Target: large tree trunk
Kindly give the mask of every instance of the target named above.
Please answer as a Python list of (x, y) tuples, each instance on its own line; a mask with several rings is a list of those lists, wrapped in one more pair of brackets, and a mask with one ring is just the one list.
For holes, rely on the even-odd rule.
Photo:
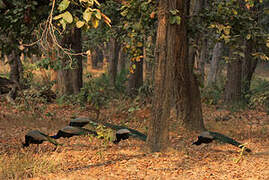
[[(82, 56), (80, 55), (76, 55), (73, 60), (72, 67), (71, 69), (63, 69), (59, 71), (58, 76), (58, 82), (61, 94), (67, 94), (65, 95), (75, 94), (79, 93), (81, 88), (82, 88)], [(76, 28), (72, 28), (74, 29), (70, 30), (70, 34), (66, 34), (63, 40), (63, 45), (67, 48), (71, 47), (71, 48), (75, 53), (79, 53), (82, 51), (81, 38), (81, 30)], [(63, 62), (64, 67), (68, 66), (70, 62), (69, 59), (64, 59)]]
[(254, 46), (254, 42), (251, 40), (247, 41), (246, 42), (245, 56), (244, 61), (242, 67), (242, 90), (244, 94), (248, 93), (250, 89), (251, 81), (253, 74), (255, 71), (257, 64), (258, 61), (251, 56), (253, 55), (251, 55), (253, 51)]
[(212, 86), (216, 84), (217, 84), (218, 76), (220, 75), (219, 71), (220, 73), (220, 60), (222, 52), (223, 46), (223, 44), (219, 42), (217, 43), (216, 43), (213, 49), (213, 54), (212, 59), (210, 65), (210, 69), (207, 80), (207, 86)]
[(227, 73), (227, 79), (225, 89), (225, 95), (224, 100), (226, 104), (232, 104), (240, 102), (242, 97), (241, 94), (241, 89), (242, 77), (241, 79), (242, 73), (242, 60), (240, 59), (231, 59), (232, 57), (232, 51), (230, 48), (230, 62), (228, 62)]
[(168, 12), (172, 5), (175, 0), (171, 1), (161, 0), (159, 1), (158, 16), (158, 24), (156, 45), (155, 58), (156, 62), (155, 71), (155, 84), (153, 104), (152, 117), (149, 123), (149, 129), (147, 139), (148, 146), (151, 152), (165, 151), (167, 147), (169, 137), (168, 132), (171, 101), (171, 96), (172, 92), (171, 90), (172, 74), (171, 66), (173, 61), (175, 61), (175, 56), (173, 56), (179, 47), (174, 45), (176, 45), (175, 39), (172, 38), (177, 33), (176, 29), (177, 25), (171, 25), (169, 22)]
[(173, 35), (173, 39), (177, 39), (173, 46), (178, 47), (178, 49), (174, 55), (176, 59), (173, 64), (174, 70), (175, 71), (174, 78), (174, 82), (175, 86), (174, 90), (178, 120), (182, 122), (184, 126), (188, 129), (195, 130), (204, 130), (204, 127), (202, 113), (201, 100), (199, 88), (199, 84), (196, 78), (190, 68), (190, 63), (188, 57), (188, 45), (187, 30), (187, 26), (186, 17), (188, 8), (187, 10), (184, 5), (186, 1), (180, 0), (178, 5), (179, 5), (177, 9), (183, 9), (185, 10), (184, 14), (185, 15), (181, 14), (181, 21), (180, 25), (177, 30), (177, 32)]

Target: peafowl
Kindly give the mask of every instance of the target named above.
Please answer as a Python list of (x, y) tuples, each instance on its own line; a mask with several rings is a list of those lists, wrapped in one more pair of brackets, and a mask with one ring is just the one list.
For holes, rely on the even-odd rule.
[[(198, 140), (192, 144), (197, 145), (201, 145), (203, 143), (207, 144), (213, 142), (211, 141), (216, 140), (233, 145), (240, 148), (243, 148), (242, 143), (240, 143), (233, 139), (229, 137), (219, 133), (210, 131), (205, 131), (203, 132), (198, 136)], [(245, 147), (245, 151), (247, 152), (251, 152), (251, 150), (249, 148)]]
[(37, 130), (30, 130), (25, 136), (25, 143), (21, 144), (24, 146), (22, 147), (27, 147), (31, 144), (41, 144), (45, 141), (47, 141), (55, 145), (56, 146), (61, 145), (58, 143), (53, 139), (49, 136)]
[(58, 139), (62, 137), (64, 138), (68, 138), (74, 136), (78, 136), (88, 134), (94, 134), (92, 135), (97, 136), (97, 133), (94, 131), (87, 129), (79, 127), (67, 126), (63, 128), (58, 131), (56, 135), (52, 136), (50, 136), (51, 138)]
[(82, 127), (86, 125), (90, 122), (90, 119), (85, 117), (78, 117), (80, 118), (71, 119), (70, 124), (69, 122), (69, 126), (80, 127)]
[(130, 136), (131, 135), (132, 135), (130, 131), (127, 129), (121, 129), (117, 131), (116, 132), (116, 140), (112, 142), (114, 143), (117, 144), (122, 140), (125, 140), (129, 138)]
[[(123, 126), (114, 125), (110, 123), (102, 122), (98, 122), (91, 120), (90, 119), (89, 124), (94, 127), (98, 127), (100, 124), (108, 128), (110, 128), (117, 131), (124, 129), (126, 130), (124, 131), (128, 130), (131, 132), (129, 133), (127, 134), (132, 137), (137, 138), (143, 141), (146, 141), (147, 137), (148, 136), (144, 134), (134, 129), (133, 129)], [(116, 135), (117, 137), (117, 132)]]

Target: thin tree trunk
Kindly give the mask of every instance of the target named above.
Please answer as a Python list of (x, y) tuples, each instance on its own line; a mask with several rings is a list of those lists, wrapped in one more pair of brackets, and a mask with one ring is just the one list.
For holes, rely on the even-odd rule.
[(250, 89), (251, 81), (253, 74), (255, 71), (257, 64), (258, 61), (252, 57), (251, 53), (253, 52), (254, 46), (254, 42), (251, 40), (245, 42), (246, 46), (245, 52), (245, 56), (242, 67), (242, 90), (244, 94), (248, 93)]
[[(70, 65), (70, 63), (69, 59), (64, 59), (62, 63), (65, 68), (59, 71), (58, 74), (58, 82), (61, 94), (67, 94), (65, 95), (75, 94), (79, 93), (81, 88), (82, 88), (82, 60), (82, 56), (80, 55), (76, 55), (73, 60), (72, 67), (71, 69), (64, 69)], [(75, 28), (70, 31), (70, 34), (68, 34), (64, 37), (63, 41), (63, 45), (67, 47), (71, 47), (71, 48), (74, 52), (79, 53), (82, 51), (81, 38), (81, 30), (76, 28)]]
[(217, 84), (217, 80), (219, 79), (218, 77), (219, 73), (220, 63), (221, 53), (222, 55), (223, 44), (221, 42), (217, 42), (214, 47), (213, 52), (212, 61), (211, 59), (210, 69), (207, 80), (207, 86), (214, 86), (212, 85)]
[(117, 71), (119, 56), (120, 48), (120, 44), (117, 40), (113, 38), (112, 40), (111, 38), (111, 43), (112, 47), (111, 50), (113, 51), (110, 62), (109, 67), (109, 73), (110, 81), (111, 85), (115, 86), (117, 73), (119, 71)]
[[(241, 79), (242, 73), (242, 60), (240, 59), (232, 59), (230, 60), (232, 61), (228, 62), (227, 73), (227, 79), (225, 89), (225, 95), (224, 100), (226, 104), (232, 104), (240, 102), (242, 97), (241, 96), (241, 89), (242, 77)], [(232, 54), (232, 50), (230, 48), (230, 58), (232, 57), (231, 52)]]
[(123, 48), (124, 47), (121, 47), (119, 55), (119, 59), (118, 68), (119, 72), (125, 71), (126, 69), (127, 55)]
[(127, 92), (129, 95), (133, 96), (137, 95), (138, 91), (138, 90), (143, 84), (143, 59), (142, 59), (138, 62), (136, 61), (132, 63), (136, 66), (136, 67), (133, 74), (130, 74), (128, 81)]
[(23, 68), (22, 63), (20, 59), (20, 54), (18, 52), (12, 51), (10, 55), (8, 57), (8, 61), (10, 68), (10, 80), (16, 84), (20, 89), (22, 85), (21, 84), (21, 80), (23, 72)]

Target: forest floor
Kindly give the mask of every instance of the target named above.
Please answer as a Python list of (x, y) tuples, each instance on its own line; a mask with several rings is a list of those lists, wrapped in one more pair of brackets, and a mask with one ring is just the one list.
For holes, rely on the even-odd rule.
[[(37, 129), (50, 135), (55, 134), (58, 130), (67, 125), (72, 117), (95, 117), (95, 114), (91, 112), (89, 107), (83, 108), (78, 106), (61, 104), (36, 104), (22, 103), (16, 106), (9, 104), (0, 95), (0, 180), (12, 179), (55, 180), (88, 180), (102, 179), (106, 180), (131, 179), (140, 179), (153, 180), (157, 179), (198, 180), (265, 180), (269, 179), (269, 115), (261, 108), (229, 111), (219, 106), (203, 104), (203, 114), (205, 125), (209, 130), (219, 132), (229, 136), (243, 143), (252, 150), (252, 153), (241, 155), (241, 150), (233, 146), (216, 142), (203, 146), (193, 146), (192, 142), (196, 141), (198, 133), (186, 131), (175, 119), (174, 113), (172, 113), (170, 128), (170, 143), (167, 153), (148, 153), (145, 149), (146, 143), (135, 139), (121, 141), (118, 145), (95, 138), (87, 136), (72, 137), (68, 139), (60, 138), (59, 142), (64, 144), (55, 151), (52, 144), (45, 142), (38, 147), (34, 144), (24, 150), (21, 145), (28, 130)], [(151, 117), (149, 104), (143, 105), (125, 100), (115, 100), (101, 110), (101, 119), (114, 124), (123, 124), (142, 132), (146, 131), (147, 122)], [(258, 68), (259, 74), (266, 79), (269, 75), (269, 71)]]
[[(53, 179), (84, 180), (105, 179), (109, 180), (118, 179), (151, 179), (212, 180), (249, 179), (254, 180), (258, 179), (263, 180), (269, 179), (269, 116), (262, 109), (250, 110), (243, 110), (232, 112), (214, 106), (204, 105), (203, 110), (204, 119), (206, 126), (209, 130), (220, 132), (236, 139), (252, 149), (252, 153), (240, 156), (240, 149), (230, 145), (216, 142), (205, 146), (194, 146), (190, 144), (197, 139), (197, 133), (185, 131), (176, 121), (171, 121), (170, 144), (167, 152), (150, 154), (145, 151), (145, 142), (134, 139), (123, 141), (116, 145), (110, 142), (105, 143), (100, 139), (84, 136), (74, 137), (67, 139), (62, 138), (58, 140), (65, 145), (53, 152), (54, 146), (47, 142), (41, 144), (38, 148), (34, 145), (24, 149), (20, 148), (27, 130), (38, 129), (50, 135), (56, 134), (57, 130), (67, 125), (70, 119), (75, 116), (95, 117), (88, 109), (70, 105), (60, 105), (56, 104), (40, 105), (30, 110), (20, 106), (16, 107), (8, 104), (1, 98), (0, 103), (0, 179)], [(150, 118), (150, 106), (145, 106), (133, 111), (128, 111), (131, 102), (115, 101), (108, 105), (109, 109), (102, 109), (101, 118), (116, 124), (126, 123), (130, 127), (145, 132), (146, 121)]]

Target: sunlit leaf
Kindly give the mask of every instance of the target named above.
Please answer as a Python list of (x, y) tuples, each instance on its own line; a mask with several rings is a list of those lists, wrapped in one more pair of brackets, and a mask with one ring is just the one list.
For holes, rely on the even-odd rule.
[(78, 28), (80, 28), (84, 26), (85, 22), (83, 21), (77, 21), (76, 26)]
[(100, 10), (96, 10), (98, 11), (96, 12), (95, 17), (99, 20), (101, 20), (101, 14)]
[(60, 14), (52, 18), (55, 20), (61, 19), (63, 17), (63, 13), (61, 14)]
[(66, 21), (63, 19), (62, 19), (59, 21), (63, 28), (64, 31), (66, 28)]
[(67, 11), (64, 13), (63, 14), (63, 19), (68, 23), (72, 23), (73, 21), (73, 17), (71, 13)]
[(143, 43), (142, 42), (138, 42), (137, 45), (137, 47), (142, 47), (143, 45)]
[(92, 24), (94, 28), (97, 28), (99, 24), (99, 19), (98, 21), (95, 17), (92, 21)]
[(92, 14), (93, 13), (90, 9), (86, 9), (83, 14), (83, 19), (87, 22), (89, 22), (91, 20)]
[(63, 11), (68, 8), (68, 7), (70, 3), (70, 1), (68, 0), (65, 0), (61, 1), (61, 2), (58, 7), (57, 9), (61, 12), (62, 11)]

